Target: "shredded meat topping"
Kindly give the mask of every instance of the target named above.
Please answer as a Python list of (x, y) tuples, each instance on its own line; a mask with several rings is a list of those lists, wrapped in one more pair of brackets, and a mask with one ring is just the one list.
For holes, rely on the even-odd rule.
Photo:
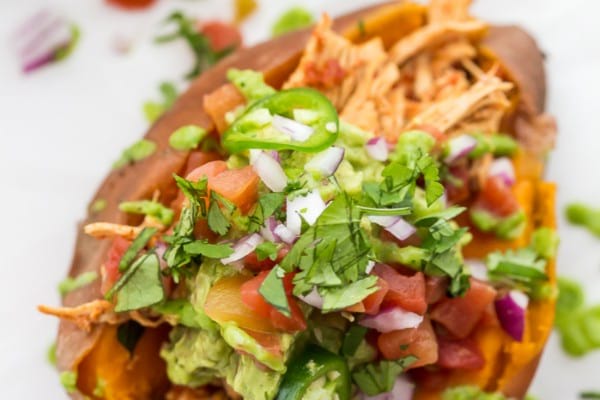
[(54, 307), (43, 305), (38, 306), (38, 310), (43, 313), (48, 315), (52, 315), (57, 317), (74, 323), (81, 329), (86, 331), (90, 331), (92, 325), (95, 324), (105, 322), (112, 321), (115, 315), (112, 312), (113, 304), (105, 300), (95, 300), (88, 303), (86, 303), (73, 307)]

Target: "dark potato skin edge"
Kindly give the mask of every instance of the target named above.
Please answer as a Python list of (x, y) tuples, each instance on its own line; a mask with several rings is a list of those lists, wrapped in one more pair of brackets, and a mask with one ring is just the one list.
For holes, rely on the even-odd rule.
[[(226, 82), (226, 71), (232, 67), (253, 69), (266, 71), (266, 80), (275, 87), (294, 70), (311, 30), (302, 30), (252, 47), (239, 50), (197, 78), (171, 109), (152, 126), (144, 137), (157, 143), (158, 148), (155, 154), (140, 162), (110, 172), (92, 199), (105, 199), (108, 205), (101, 212), (91, 213), (79, 224), (76, 245), (69, 276), (75, 276), (88, 271), (98, 271), (105, 259), (111, 240), (98, 240), (83, 234), (82, 227), (86, 224), (99, 221), (119, 223), (127, 223), (127, 216), (117, 209), (120, 201), (149, 198), (156, 189), (160, 191), (162, 200), (173, 197), (172, 174), (179, 172), (184, 168), (189, 153), (171, 149), (168, 145), (168, 139), (171, 133), (180, 126), (195, 124), (210, 130), (214, 125), (203, 108), (203, 97)], [(526, 112), (535, 115), (544, 111), (546, 86), (542, 54), (533, 39), (521, 28), (513, 26), (492, 26), (482, 44), (498, 57), (519, 88), (521, 104)], [(97, 340), (102, 326), (97, 326), (87, 333), (69, 322), (60, 321), (57, 343), (57, 353), (58, 367), (61, 371), (73, 369), (93, 347)], [(524, 396), (536, 370), (540, 355), (517, 374), (505, 390), (506, 394), (520, 398)], [(75, 306), (101, 297), (99, 279), (93, 284), (70, 293), (62, 300), (65, 306)], [(382, 4), (359, 10), (335, 19), (333, 28), (339, 32), (350, 27)], [(78, 394), (74, 394), (72, 398), (83, 398)]]

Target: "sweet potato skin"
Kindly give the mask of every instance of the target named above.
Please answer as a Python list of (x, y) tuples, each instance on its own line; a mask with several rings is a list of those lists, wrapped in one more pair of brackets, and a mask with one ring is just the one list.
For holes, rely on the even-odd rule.
[[(158, 148), (155, 154), (141, 162), (110, 172), (93, 199), (105, 199), (108, 205), (103, 211), (88, 215), (79, 227), (75, 251), (69, 276), (76, 276), (82, 272), (98, 270), (105, 258), (110, 243), (85, 236), (80, 227), (95, 221), (126, 223), (128, 218), (117, 209), (120, 201), (147, 198), (157, 189), (161, 192), (161, 201), (167, 203), (174, 197), (171, 173), (179, 173), (185, 169), (188, 153), (172, 150), (168, 145), (168, 137), (178, 127), (189, 124), (196, 124), (208, 130), (214, 129), (213, 122), (203, 107), (204, 96), (212, 92), (226, 82), (225, 74), (230, 67), (264, 70), (267, 82), (278, 87), (295, 67), (310, 33), (306, 30), (293, 33), (248, 49), (242, 49), (227, 58), (193, 82), (188, 91), (181, 96), (171, 110), (158, 120), (145, 137), (157, 143)], [(492, 27), (482, 44), (491, 57), (499, 59), (519, 88), (519, 99), (524, 111), (533, 115), (543, 112), (545, 95), (545, 79), (542, 56), (534, 41), (518, 27)], [(75, 369), (97, 342), (104, 328), (100, 325), (87, 334), (68, 322), (60, 322), (57, 346), (58, 366), (60, 370)], [(391, 15), (399, 16), (398, 4), (364, 8), (335, 20), (334, 28), (339, 31), (347, 30), (348, 36), (357, 41), (362, 38), (356, 27), (359, 20), (375, 10), (375, 17), (364, 25), (370, 34), (381, 34), (391, 30), (377, 27), (393, 26)], [(525, 394), (539, 361), (539, 354), (509, 378), (500, 381), (497, 387), (506, 393), (519, 398)], [(64, 305), (74, 306), (100, 297), (99, 282), (75, 291), (65, 296)], [(407, 29), (421, 25), (424, 21), (424, 10), (423, 6), (409, 5), (413, 7)], [(541, 343), (545, 342), (548, 333), (541, 333)], [(383, 42), (392, 43), (394, 38), (386, 37)]]

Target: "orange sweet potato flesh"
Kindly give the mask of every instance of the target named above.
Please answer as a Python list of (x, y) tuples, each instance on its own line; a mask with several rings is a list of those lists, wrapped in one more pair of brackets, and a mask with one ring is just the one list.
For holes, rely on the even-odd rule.
[[(171, 173), (184, 174), (189, 152), (175, 151), (168, 146), (168, 138), (173, 131), (182, 126), (192, 124), (201, 126), (210, 131), (223, 130), (223, 121), (218, 120), (215, 127), (210, 114), (216, 115), (220, 111), (203, 109), (204, 97), (213, 94), (226, 83), (226, 71), (231, 67), (262, 70), (269, 84), (279, 87), (295, 67), (310, 33), (305, 30), (286, 35), (254, 47), (240, 50), (230, 56), (195, 80), (173, 107), (153, 125), (145, 137), (158, 145), (158, 150), (145, 160), (110, 172), (92, 200), (105, 199), (108, 206), (100, 212), (89, 214), (79, 227), (75, 251), (69, 275), (76, 276), (83, 272), (98, 271), (106, 256), (110, 241), (99, 241), (84, 235), (81, 226), (96, 221), (127, 223), (127, 217), (117, 209), (119, 201), (150, 198), (157, 189), (160, 193), (160, 201), (168, 205), (177, 195)], [(127, 394), (133, 388), (160, 392), (161, 370), (159, 360), (129, 366), (129, 380), (120, 379), (115, 372), (123, 372), (121, 354), (124, 349), (114, 343), (114, 327), (99, 325), (90, 332), (82, 331), (72, 324), (61, 321), (56, 345), (59, 370), (79, 370), (78, 387), (85, 394), (90, 394), (97, 371), (106, 371), (109, 388), (106, 393)], [(490, 389), (498, 389), (517, 397), (523, 396), (531, 380), (552, 322), (553, 301), (534, 303), (529, 316), (528, 340), (521, 346), (510, 346), (500, 330), (488, 328), (478, 331), (479, 343), (490, 364), (481, 371), (458, 375), (446, 383), (475, 383)], [(492, 27), (487, 38), (482, 41), (481, 52), (482, 59), (500, 62), (508, 76), (515, 81), (519, 90), (517, 98), (525, 112), (536, 114), (544, 110), (545, 84), (541, 53), (533, 40), (517, 27)], [(335, 19), (334, 28), (356, 42), (376, 36), (380, 36), (387, 47), (403, 36), (422, 25), (426, 19), (426, 10), (423, 6), (407, 3), (387, 3), (357, 11)], [(526, 168), (518, 168), (526, 183), (517, 185), (517, 190), (523, 190), (521, 201), (528, 204), (531, 215), (535, 215), (535, 226), (554, 226), (553, 186), (540, 182), (541, 164), (537, 160)], [(99, 283), (68, 293), (63, 301), (66, 306), (74, 306), (100, 297)], [(148, 360), (158, 354), (160, 332), (149, 330), (147, 335), (154, 340), (143, 338), (139, 350), (148, 353)], [(439, 391), (434, 393), (418, 393), (418, 399), (439, 399)], [(75, 393), (72, 398), (83, 398), (82, 393)], [(137, 398), (128, 395), (114, 398)], [(362, 30), (358, 28), (358, 20), (362, 21)], [(158, 384), (148, 389), (149, 382)], [(156, 369), (146, 368), (154, 363)]]

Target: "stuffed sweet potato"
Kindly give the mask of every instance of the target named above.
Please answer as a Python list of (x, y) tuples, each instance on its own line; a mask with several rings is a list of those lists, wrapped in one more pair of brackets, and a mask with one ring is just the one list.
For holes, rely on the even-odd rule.
[(235, 53), (199, 77), (138, 144), (151, 154), (112, 171), (96, 194), (91, 212), (81, 226), (70, 276), (96, 272), (99, 279), (64, 296), (63, 307), (40, 307), (41, 311), (61, 317), (57, 351), (59, 369), (70, 377), (73, 398), (158, 399), (341, 399), (360, 398), (469, 399), (487, 391), (521, 399), (527, 390), (552, 324), (554, 304), (554, 186), (542, 180), (543, 160), (553, 144), (554, 120), (544, 113), (545, 79), (541, 53), (527, 33), (515, 27), (490, 27), (467, 14), (468, 1), (433, 0), (428, 7), (409, 3), (392, 3), (361, 10), (331, 21), (326, 15), (312, 31), (300, 31)]

